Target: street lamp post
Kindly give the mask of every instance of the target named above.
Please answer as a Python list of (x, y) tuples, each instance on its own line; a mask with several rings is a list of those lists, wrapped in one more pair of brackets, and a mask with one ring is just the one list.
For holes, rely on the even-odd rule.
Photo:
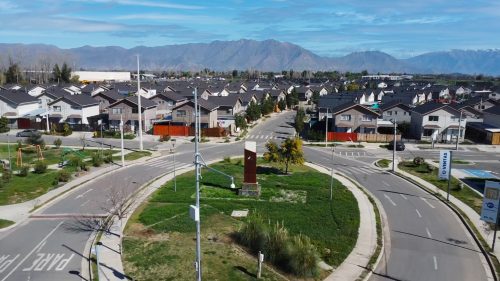
[(141, 152), (143, 149), (142, 127), (142, 112), (140, 88), (140, 81), (139, 62), (139, 55), (137, 55), (137, 81), (138, 89), (137, 93), (138, 99), (138, 110), (139, 134), (139, 143), (140, 141), (139, 148)]
[(328, 107), (326, 107), (325, 127), (325, 146), (326, 148), (328, 144), (327, 140), (328, 142)]
[(397, 122), (395, 118), (394, 123), (394, 129), (393, 146), (393, 152), (392, 167), (392, 171), (395, 172), (395, 162), (396, 146), (396, 140), (397, 126)]
[(175, 153), (175, 148), (176, 140), (174, 140), (176, 139), (172, 140), (172, 147), (173, 151), (172, 149), (173, 155), (173, 166), (174, 182), (174, 192), (176, 192), (176, 170)]
[(10, 139), (9, 134), (7, 134), (8, 144), (8, 149), (9, 165), (9, 173), (12, 173), (11, 156), (10, 147)]
[(126, 166), (125, 165), (124, 154), (124, 127), (122, 115), (121, 113), (120, 118), (120, 128), (121, 146), (121, 157), (122, 167)]
[(461, 129), (462, 114), (463, 112), (464, 111), (460, 110), (460, 115), (459, 119), (458, 132), (456, 142), (456, 149), (458, 152), (459, 141)]
[(333, 199), (333, 169), (334, 161), (333, 163), (334, 157), (334, 149), (332, 146), (332, 163), (331, 174), (330, 191), (330, 201), (334, 200)]

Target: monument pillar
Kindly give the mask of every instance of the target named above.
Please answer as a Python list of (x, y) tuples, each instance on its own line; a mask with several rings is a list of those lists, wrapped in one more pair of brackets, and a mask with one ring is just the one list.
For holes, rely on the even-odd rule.
[(244, 154), (244, 180), (243, 185), (239, 192), (239, 195), (246, 196), (260, 196), (260, 187), (257, 182), (256, 173), (257, 154), (256, 151), (256, 142), (252, 141), (245, 141)]

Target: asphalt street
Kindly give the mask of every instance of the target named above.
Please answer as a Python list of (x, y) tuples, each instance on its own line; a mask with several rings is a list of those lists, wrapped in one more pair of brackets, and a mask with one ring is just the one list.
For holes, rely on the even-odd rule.
[[(363, 157), (370, 159), (376, 155), (366, 150), (364, 154), (348, 156), (349, 152), (362, 152), (357, 149), (351, 150), (345, 149), (334, 157), (333, 165), (335, 169), (356, 180), (367, 188), (381, 201), (386, 213), (390, 230), (391, 243), (387, 247), (385, 261), (376, 271), (371, 280), (485, 280), (486, 278), (477, 248), (455, 216), (446, 207), (418, 188), (394, 176), (375, 169)], [(15, 228), (0, 234), (0, 281), (15, 280), (82, 280), (81, 276), (88, 270), (88, 263), (86, 259), (85, 246), (92, 233), (91, 229), (79, 219), (89, 214), (104, 214), (103, 208), (116, 188), (130, 192), (156, 177), (173, 171), (172, 155), (166, 155), (141, 164), (121, 169), (110, 175), (99, 178), (86, 184), (38, 211), (26, 222)], [(265, 143), (270, 140), (278, 141), (295, 134), (290, 124), (293, 120), (293, 112), (288, 112), (269, 119), (254, 128), (246, 138), (257, 142), (257, 153), (263, 153)], [(229, 156), (240, 156), (243, 152), (244, 142), (226, 144), (200, 143), (201, 154), (207, 162)], [(306, 160), (328, 167), (332, 167), (331, 150), (317, 147), (305, 147)], [(193, 158), (193, 144), (178, 145), (176, 156), (176, 169), (192, 166)]]

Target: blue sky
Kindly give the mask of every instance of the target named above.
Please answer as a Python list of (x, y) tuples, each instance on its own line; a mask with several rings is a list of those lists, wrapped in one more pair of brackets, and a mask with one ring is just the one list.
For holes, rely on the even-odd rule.
[(272, 39), (294, 43), (323, 56), (340, 56), (355, 51), (376, 50), (383, 51), (400, 58), (408, 57), (426, 52), (456, 49), (500, 49), (500, 0), (371, 0), (357, 1), (353, 0), (316, 1), (260, 0), (255, 1), (233, 0), (225, 1), (213, 0), (209, 1), (107, 0), (0, 0), (0, 43), (37, 43), (52, 44), (62, 48), (71, 48), (85, 45), (98, 46), (114, 45), (129, 48), (140, 45), (153, 46), (225, 40), (251, 39), (260, 40)]

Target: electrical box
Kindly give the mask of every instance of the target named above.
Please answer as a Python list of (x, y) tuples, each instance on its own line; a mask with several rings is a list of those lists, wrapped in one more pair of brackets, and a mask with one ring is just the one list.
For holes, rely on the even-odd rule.
[(190, 209), (189, 211), (191, 219), (192, 219), (197, 222), (200, 220), (199, 212), (199, 208), (197, 206), (191, 205), (190, 204)]

